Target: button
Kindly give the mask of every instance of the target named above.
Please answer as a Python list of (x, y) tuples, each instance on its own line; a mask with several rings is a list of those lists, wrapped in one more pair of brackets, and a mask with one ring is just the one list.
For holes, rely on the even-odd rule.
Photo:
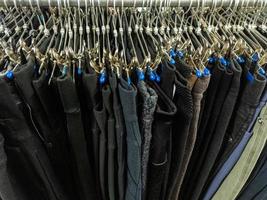
[(258, 122), (261, 124), (263, 124), (263, 122), (262, 118), (258, 118)]

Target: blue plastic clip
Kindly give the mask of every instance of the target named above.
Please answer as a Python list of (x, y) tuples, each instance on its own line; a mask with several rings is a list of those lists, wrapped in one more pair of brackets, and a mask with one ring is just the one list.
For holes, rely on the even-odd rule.
[(106, 81), (106, 74), (103, 70), (100, 74), (99, 78), (99, 82), (102, 86)]
[(8, 70), (6, 74), (6, 76), (9, 80), (13, 80), (14, 76), (13, 71), (9, 70)]
[(170, 60), (170, 64), (174, 65), (176, 63), (174, 59), (172, 57)]
[(147, 73), (148, 71), (149, 78), (151, 81), (155, 81), (156, 77), (156, 76), (150, 67), (148, 65), (147, 69)]
[(139, 69), (137, 69), (137, 76), (139, 81), (144, 81), (145, 77), (143, 70)]
[(154, 73), (152, 71), (149, 75), (149, 77), (151, 81), (155, 81), (156, 77)]
[(62, 72), (63, 75), (66, 75), (68, 70), (68, 67), (66, 66), (64, 66)]
[(266, 73), (264, 69), (261, 67), (259, 67), (258, 72), (259, 74), (265, 77)]
[(128, 85), (131, 85), (131, 81), (130, 77), (127, 77), (127, 81)]
[(203, 76), (206, 77), (210, 76), (210, 71), (206, 66), (203, 71)]
[(202, 73), (198, 68), (196, 71), (196, 75), (198, 78), (202, 77), (203, 74)]
[(178, 50), (176, 53), (179, 58), (182, 59), (184, 58), (184, 53), (182, 51)]
[(82, 69), (80, 65), (77, 70), (78, 75), (81, 75), (82, 73)]
[(171, 49), (169, 54), (170, 54), (171, 57), (175, 57), (176, 55), (175, 51), (173, 50), (175, 49)]
[(216, 57), (213, 56), (208, 58), (208, 63), (210, 64), (214, 64), (216, 61)]
[(161, 80), (160, 76), (155, 72), (154, 73), (156, 77), (156, 80), (155, 81), (159, 83)]
[(249, 71), (246, 76), (247, 80), (251, 83), (254, 81), (254, 77)]
[(256, 52), (252, 55), (251, 60), (252, 58), (252, 62), (257, 63), (259, 60), (259, 54)]
[(245, 60), (243, 56), (238, 56), (236, 59), (239, 64), (244, 64), (245, 62)]
[(223, 57), (222, 56), (219, 60), (220, 62), (223, 66), (227, 66), (228, 63), (227, 60)]

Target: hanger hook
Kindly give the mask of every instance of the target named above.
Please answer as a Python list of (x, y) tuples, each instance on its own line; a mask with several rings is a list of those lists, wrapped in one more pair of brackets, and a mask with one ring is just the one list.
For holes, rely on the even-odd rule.
[(60, 15), (61, 14), (60, 1), (61, 0), (57, 0), (58, 7), (58, 11)]
[(51, 0), (48, 0), (49, 10), (51, 10), (52, 9), (51, 4)]
[(41, 9), (40, 8), (39, 1), (40, 0), (36, 0), (37, 7), (40, 12)]
[(13, 0), (14, 6), (17, 11), (18, 11), (18, 9), (17, 5), (16, 0)]
[(77, 0), (78, 7), (79, 13), (80, 11), (80, 0)]
[(31, 0), (29, 0), (29, 4), (32, 11), (34, 10), (32, 4)]
[(6, 0), (4, 0), (4, 4), (7, 10), (9, 10), (9, 8), (8, 8)]

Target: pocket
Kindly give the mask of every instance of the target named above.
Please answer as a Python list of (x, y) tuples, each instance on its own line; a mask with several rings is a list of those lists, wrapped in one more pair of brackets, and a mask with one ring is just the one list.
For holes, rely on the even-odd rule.
[(159, 199), (162, 190), (163, 184), (165, 180), (166, 175), (167, 163), (167, 156), (166, 154), (166, 159), (161, 163), (154, 163), (150, 162), (150, 167), (149, 165), (148, 172), (147, 187), (148, 189), (147, 194), (149, 199)]

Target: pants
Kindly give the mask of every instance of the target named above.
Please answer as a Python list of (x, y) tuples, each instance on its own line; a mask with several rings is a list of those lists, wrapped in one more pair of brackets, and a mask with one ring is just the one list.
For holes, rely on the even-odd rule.
[(123, 112), (126, 125), (127, 137), (126, 136), (127, 150), (127, 176), (126, 191), (125, 198), (128, 200), (141, 200), (141, 190), (142, 192), (141, 183), (141, 138), (139, 126), (137, 117), (136, 104), (136, 89), (134, 86), (130, 85), (123, 79), (120, 80), (119, 91), (120, 99), (122, 104)]
[(92, 173), (93, 166), (89, 162), (87, 152), (85, 136), (83, 128), (80, 110), (80, 106), (77, 95), (75, 86), (73, 82), (70, 77), (66, 77), (62, 78), (58, 78), (57, 83), (59, 90), (62, 104), (64, 108), (64, 111), (66, 115), (68, 132), (71, 151), (71, 158), (73, 167), (75, 172), (74, 176), (75, 178), (75, 182), (79, 195), (81, 199), (97, 199), (99, 198), (96, 190), (94, 177)]

